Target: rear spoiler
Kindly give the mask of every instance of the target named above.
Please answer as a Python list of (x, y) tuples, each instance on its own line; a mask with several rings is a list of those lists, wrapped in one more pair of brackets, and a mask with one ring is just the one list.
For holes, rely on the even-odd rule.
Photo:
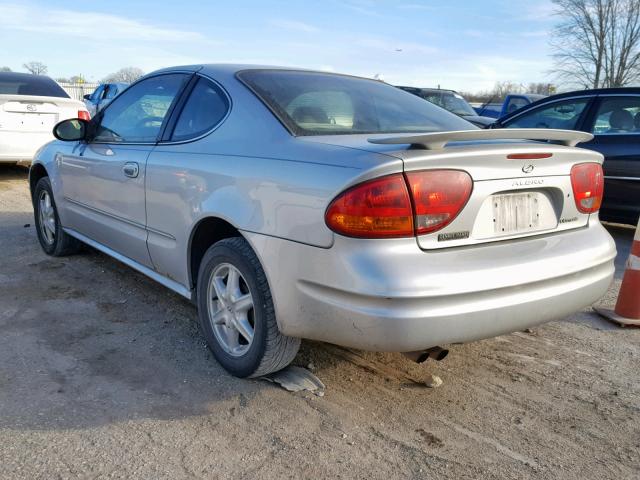
[(593, 140), (593, 135), (585, 132), (568, 130), (546, 129), (479, 129), (475, 130), (455, 131), (419, 134), (410, 134), (402, 136), (396, 136), (377, 138), (369, 138), (368, 142), (376, 144), (409, 144), (414, 147), (430, 150), (443, 149), (449, 142), (460, 141), (503, 140), (517, 139), (524, 140), (537, 140), (554, 141), (564, 145), (573, 147), (582, 142)]

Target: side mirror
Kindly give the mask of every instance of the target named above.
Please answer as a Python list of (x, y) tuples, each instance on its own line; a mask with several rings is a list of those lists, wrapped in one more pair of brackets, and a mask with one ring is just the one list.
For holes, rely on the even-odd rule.
[(64, 141), (77, 141), (86, 139), (88, 130), (89, 122), (86, 120), (74, 118), (76, 119), (70, 119), (64, 120), (55, 125), (53, 131), (54, 138)]
[(91, 94), (86, 94), (82, 96), (84, 97), (83, 98), (86, 100), (90, 100), (91, 96)]

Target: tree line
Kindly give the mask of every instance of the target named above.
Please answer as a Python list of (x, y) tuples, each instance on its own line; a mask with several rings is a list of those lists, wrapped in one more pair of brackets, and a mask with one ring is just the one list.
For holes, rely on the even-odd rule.
[[(144, 71), (137, 67), (124, 67), (117, 71), (108, 75), (101, 80), (100, 83), (116, 83), (120, 82), (127, 83), (131, 83), (144, 75)], [(23, 64), (23, 68), (29, 73), (37, 75), (46, 75), (48, 72), (48, 68), (46, 64), (38, 61), (33, 61)], [(61, 83), (85, 83), (86, 81), (82, 75), (76, 75), (69, 77), (59, 77), (55, 80)], [(6, 66), (0, 67), (0, 72), (10, 72), (13, 70)]]

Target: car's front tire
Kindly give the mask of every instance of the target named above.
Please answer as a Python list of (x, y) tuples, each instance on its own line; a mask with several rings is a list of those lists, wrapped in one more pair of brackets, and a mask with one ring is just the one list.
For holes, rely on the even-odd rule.
[(197, 285), (197, 300), (200, 325), (208, 345), (218, 362), (230, 373), (240, 378), (261, 376), (284, 368), (295, 358), (300, 345), (300, 339), (282, 335), (277, 326), (273, 303), (266, 276), (255, 253), (243, 238), (235, 237), (222, 240), (210, 247), (204, 256), (200, 266)]
[(67, 234), (63, 229), (60, 222), (56, 205), (54, 199), (50, 181), (48, 177), (43, 177), (37, 183), (33, 193), (34, 217), (38, 239), (42, 248), (46, 254), (53, 256), (63, 256), (75, 253), (81, 248), (81, 242)]

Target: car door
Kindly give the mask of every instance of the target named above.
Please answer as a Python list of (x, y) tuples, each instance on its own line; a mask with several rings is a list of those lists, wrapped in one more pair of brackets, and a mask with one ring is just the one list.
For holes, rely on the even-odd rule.
[(156, 269), (161, 274), (185, 286), (190, 284), (186, 257), (193, 221), (198, 217), (202, 204), (212, 193), (212, 185), (223, 191), (232, 179), (223, 173), (229, 166), (221, 163), (224, 158), (216, 154), (216, 143), (224, 140), (217, 128), (222, 125), (231, 108), (231, 101), (221, 86), (209, 78), (197, 75), (190, 84), (190, 94), (184, 96), (171, 118), (161, 140), (148, 159), (146, 184), (148, 244), (148, 249)]
[(160, 135), (165, 122), (189, 75), (182, 73), (167, 73), (144, 79), (139, 82), (113, 101), (93, 122), (95, 130), (90, 141), (73, 144), (60, 158), (60, 175), (65, 204), (65, 226), (143, 265), (152, 266), (146, 245), (146, 218), (145, 195), (146, 160)]
[(593, 141), (579, 145), (599, 152), (606, 158), (603, 166), (605, 177), (605, 193), (600, 215), (602, 219), (623, 223), (636, 224), (640, 213), (640, 95), (619, 95), (598, 95), (595, 107), (587, 122), (587, 130), (594, 134)]

